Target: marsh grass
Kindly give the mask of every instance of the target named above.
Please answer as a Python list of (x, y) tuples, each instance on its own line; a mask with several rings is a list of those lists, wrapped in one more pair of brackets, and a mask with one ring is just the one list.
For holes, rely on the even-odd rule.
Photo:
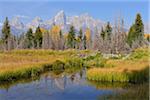
[(14, 81), (24, 78), (26, 79), (27, 78), (38, 76), (42, 73), (46, 71), (47, 71), (48, 66), (49, 68), (53, 65), (49, 64), (50, 65), (46, 64), (44, 65), (38, 64), (40, 65), (35, 65), (27, 67), (28, 66), (14, 70), (10, 71), (12, 70), (4, 71), (2, 72), (1, 70), (0, 77), (0, 82), (7, 82)]
[(140, 48), (131, 53), (130, 56), (126, 59), (108, 59), (104, 66), (106, 67), (102, 67), (98, 68), (96, 66), (90, 67), (92, 68), (87, 71), (87, 78), (90, 80), (97, 81), (101, 81), (118, 82), (124, 82), (139, 83), (144, 82), (149, 80), (149, 62), (148, 60), (149, 56), (149, 52), (147, 48)]
[(3, 81), (9, 81), (19, 80), (17, 79), (32, 77), (37, 76), (44, 72), (49, 71), (55, 71), (56, 73), (64, 70), (65, 69), (72, 67), (82, 67), (84, 64), (82, 58), (81, 58), (76, 55), (82, 55), (80, 54), (89, 55), (87, 54), (91, 52), (89, 51), (82, 51), (70, 50), (62, 51), (44, 50), (12, 50), (14, 51), (6, 52), (1, 52), (0, 55), (0, 82)]
[[(88, 70), (87, 74), (87, 78), (90, 80), (103, 81), (111, 81), (131, 82), (129, 81), (137, 82), (143, 79), (143, 80), (147, 80), (148, 76), (144, 76), (148, 74), (147, 70), (145, 70), (145, 68), (149, 68), (148, 59), (149, 55), (147, 51), (147, 49), (138, 49), (140, 50), (135, 50), (128, 58), (124, 60), (120, 59), (104, 59), (102, 55), (99, 53), (93, 51), (85, 50), (79, 50), (81, 51), (75, 50), (67, 50), (63, 51), (59, 50), (58, 51), (48, 50), (15, 50), (8, 52), (0, 52), (0, 81), (8, 81), (19, 80), (17, 79), (32, 77), (37, 76), (44, 72), (49, 71), (54, 71), (57, 73), (61, 73), (65, 70), (69, 69), (76, 70), (76, 68), (89, 67), (94, 69), (92, 69)], [(138, 54), (139, 52), (140, 56)], [(71, 72), (73, 71), (68, 71)]]
[(141, 83), (149, 80), (149, 66), (145, 66), (147, 67), (139, 68), (140, 69), (136, 68), (135, 69), (133, 68), (124, 68), (126, 67), (122, 68), (117, 67), (111, 68), (93, 68), (88, 70), (87, 73), (87, 78), (90, 80), (94, 81), (98, 81), (107, 82), (105, 81), (112, 82), (126, 82), (137, 83)]

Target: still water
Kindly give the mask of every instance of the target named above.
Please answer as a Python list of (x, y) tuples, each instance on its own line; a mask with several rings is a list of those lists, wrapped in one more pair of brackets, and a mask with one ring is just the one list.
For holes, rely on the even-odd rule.
[[(131, 95), (128, 95), (128, 91), (130, 92), (129, 90), (130, 88), (128, 84), (114, 84), (91, 82), (87, 80), (86, 79), (85, 75), (86, 73), (86, 69), (83, 69), (78, 71), (72, 72), (52, 72), (46, 73), (37, 78), (32, 79), (20, 80), (20, 81), (9, 84), (10, 83), (2, 84), (0, 86), (0, 100), (103, 100), (102, 98), (108, 97), (113, 98), (119, 97), (117, 96), (113, 96), (119, 93), (126, 93), (125, 96), (126, 97), (131, 99), (135, 97), (136, 99), (136, 92), (134, 96), (134, 94), (129, 93)], [(144, 95), (145, 96), (141, 96), (138, 98), (147, 99), (144, 93)], [(137, 87), (135, 86), (136, 87), (131, 90), (133, 90)], [(143, 92), (142, 93), (141, 95), (143, 95)], [(142, 89), (143, 90), (143, 86)]]

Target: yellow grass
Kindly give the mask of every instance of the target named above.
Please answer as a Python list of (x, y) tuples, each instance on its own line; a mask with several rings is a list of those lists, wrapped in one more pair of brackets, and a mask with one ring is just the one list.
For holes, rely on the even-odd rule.
[(120, 60), (122, 59), (116, 60), (112, 60), (112, 59), (107, 61), (106, 65), (112, 64), (116, 67), (110, 67), (112, 68), (105, 66), (107, 67), (101, 68), (95, 68), (95, 67), (88, 70), (87, 73), (87, 77), (89, 80), (98, 81), (109, 81), (114, 82), (112, 81), (127, 82), (139, 82), (148, 81), (149, 67), (149, 63), (148, 59), (129, 60)]
[[(4, 80), (5, 81), (10, 81), (14, 79), (18, 79), (18, 77), (21, 78), (34, 76), (52, 68), (53, 64), (54, 64), (56, 68), (56, 66), (60, 67), (62, 66), (57, 65), (56, 61), (61, 61), (65, 63), (70, 60), (77, 60), (75, 61), (73, 61), (77, 63), (77, 64), (80, 62), (76, 62), (79, 59), (78, 58), (77, 55), (83, 54), (87, 54), (91, 52), (92, 51), (85, 50), (81, 51), (73, 50), (67, 50), (63, 51), (59, 50), (58, 51), (48, 50), (12, 50), (14, 51), (6, 52), (0, 52), (0, 81)], [(76, 58), (77, 58), (77, 59), (73, 59)]]
[(48, 63), (52, 63), (57, 60), (63, 59), (63, 56), (59, 55), (61, 56), (57, 55), (57, 57), (53, 55), (46, 55), (48, 56), (44, 55), (30, 55), (32, 56), (28, 55), (23, 55), (19, 54), (21, 55), (12, 54), (2, 53), (4, 54), (0, 54), (0, 73), (7, 71), (12, 71), (24, 68), (28, 68), (32, 66), (40, 65)]
[[(121, 71), (137, 71), (142, 69), (148, 66), (149, 66), (149, 64), (148, 59), (146, 60), (108, 60), (107, 64), (112, 64), (116, 67), (112, 68), (109, 68), (109, 70)], [(99, 70), (108, 70), (106, 67), (106, 69), (104, 68)]]

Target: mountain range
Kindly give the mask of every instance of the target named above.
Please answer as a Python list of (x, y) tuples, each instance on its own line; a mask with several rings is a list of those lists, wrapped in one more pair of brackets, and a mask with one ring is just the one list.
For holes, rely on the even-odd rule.
[[(27, 31), (29, 27), (30, 28), (34, 29), (32, 30), (35, 31), (36, 27), (38, 27), (39, 26), (46, 29), (50, 29), (52, 26), (52, 25), (56, 24), (54, 25), (59, 25), (64, 33), (68, 32), (70, 28), (71, 24), (72, 25), (74, 26), (76, 31), (79, 31), (81, 27), (84, 32), (86, 28), (90, 28), (93, 33), (96, 28), (99, 30), (101, 29), (101, 27), (105, 25), (105, 22), (98, 19), (95, 19), (88, 14), (89, 13), (82, 14), (78, 16), (66, 16), (65, 12), (62, 10), (58, 12), (54, 17), (50, 19), (45, 21), (40, 18), (41, 17), (36, 17), (32, 20), (26, 24), (25, 24), (19, 20), (21, 19), (20, 18), (16, 16), (17, 17), (12, 18), (10, 21), (11, 28), (11, 32), (15, 35), (19, 35)], [(2, 27), (2, 23), (0, 26), (0, 30)]]
[[(100, 31), (102, 27), (106, 25), (106, 22), (98, 19), (95, 19), (87, 13), (82, 14), (78, 16), (66, 16), (65, 12), (62, 10), (58, 12), (55, 16), (48, 20), (43, 21), (40, 17), (36, 17), (32, 20), (26, 24), (25, 25), (22, 21), (21, 23), (20, 17), (16, 16), (11, 19), (10, 22), (11, 28), (11, 32), (15, 35), (19, 35), (26, 32), (29, 28), (32, 28), (34, 32), (36, 28), (37, 27), (39, 26), (48, 30), (55, 24), (55, 25), (59, 25), (61, 28), (63, 32), (63, 33), (67, 33), (72, 25), (74, 26), (76, 31), (78, 32), (82, 27), (83, 32), (87, 29), (85, 28), (90, 28), (91, 32), (94, 33), (96, 29), (97, 30)], [(2, 28), (2, 23), (0, 23), (0, 31)], [(146, 26), (145, 28), (145, 32), (148, 33), (147, 30), (148, 30)], [(128, 31), (127, 27), (126, 29), (125, 27), (125, 31)]]

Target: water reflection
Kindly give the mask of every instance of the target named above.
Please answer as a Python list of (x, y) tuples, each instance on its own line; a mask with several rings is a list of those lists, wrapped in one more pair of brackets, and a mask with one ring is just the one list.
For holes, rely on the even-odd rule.
[[(139, 95), (136, 95), (140, 93), (140, 96), (140, 97), (146, 97), (147, 99), (147, 88), (142, 87), (143, 85), (141, 86), (138, 92), (135, 92), (138, 86), (140, 85), (134, 85), (126, 83), (120, 84), (122, 83), (108, 83), (94, 82), (86, 80), (86, 68), (71, 68), (62, 71), (56, 70), (52, 72), (49, 72), (44, 74), (39, 77), (35, 77), (30, 79), (22, 80), (10, 83), (0, 84), (0, 100), (47, 100), (51, 99), (60, 100), (68, 100), (72, 99), (79, 100), (91, 100), (96, 99), (113, 98), (117, 97), (122, 96), (127, 96), (129, 100), (130, 96), (131, 97), (129, 94), (133, 94), (132, 95), (132, 98), (137, 97), (139, 96)], [(146, 86), (148, 86), (149, 85), (144, 85)], [(118, 96), (116, 94), (120, 95)]]
[(99, 96), (98, 99), (103, 100), (103, 99), (108, 100), (106, 99), (113, 100), (130, 100), (128, 99), (137, 100), (149, 100), (149, 90), (148, 86), (149, 88), (149, 83), (144, 83), (142, 84), (137, 84), (135, 85), (131, 84), (128, 86), (123, 88), (124, 91), (123, 92), (117, 91), (112, 94), (104, 95), (103, 96)]
[(63, 90), (68, 86), (66, 85), (74, 84), (78, 84), (85, 83), (85, 68), (83, 69), (81, 71), (81, 69), (77, 71), (76, 69), (76, 73), (68, 73), (68, 70), (67, 72), (63, 71), (65, 72), (59, 72), (59, 73), (58, 75), (58, 71), (55, 71), (51, 73), (44, 74), (43, 76), (46, 83), (47, 83), (49, 79), (51, 82), (52, 89), (53, 88), (57, 88), (61, 90)]

